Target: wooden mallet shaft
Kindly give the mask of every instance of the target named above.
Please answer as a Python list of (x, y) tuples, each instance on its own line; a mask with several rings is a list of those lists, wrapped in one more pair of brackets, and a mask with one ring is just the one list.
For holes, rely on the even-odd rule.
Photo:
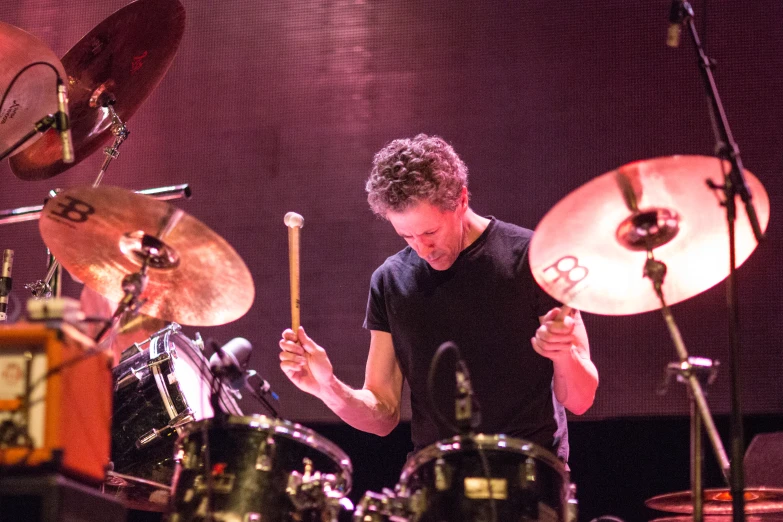
[(290, 285), (291, 309), (291, 328), (296, 333), (301, 323), (300, 320), (300, 230), (303, 226), (304, 220), (300, 214), (293, 212), (288, 212), (284, 218), (284, 222), (288, 229), (289, 261)]

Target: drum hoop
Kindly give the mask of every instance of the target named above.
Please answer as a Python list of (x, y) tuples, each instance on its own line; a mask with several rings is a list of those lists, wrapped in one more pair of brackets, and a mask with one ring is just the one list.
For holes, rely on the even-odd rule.
[(564, 478), (564, 485), (568, 483), (569, 475), (563, 462), (537, 444), (521, 439), (512, 438), (501, 434), (492, 435), (488, 434), (478, 434), (470, 436), (464, 436), (458, 435), (450, 439), (445, 439), (432, 444), (417, 452), (409, 458), (402, 469), (399, 481), (401, 485), (406, 484), (408, 479), (424, 464), (445, 455), (459, 452), (464, 450), (463, 440), (472, 439), (473, 444), (482, 450), (497, 450), (524, 454), (544, 462), (552, 468)]
[[(229, 425), (250, 427), (259, 431), (274, 430), (274, 433), (304, 444), (321, 452), (337, 464), (340, 468), (346, 494), (351, 491), (353, 469), (351, 461), (347, 454), (334, 443), (310, 429), (302, 425), (281, 419), (277, 419), (255, 414), (246, 416), (227, 416), (226, 421)], [(186, 436), (201, 430), (205, 424), (213, 425), (213, 419), (209, 418), (194, 422), (187, 425), (180, 436), (176, 446), (180, 447)]]

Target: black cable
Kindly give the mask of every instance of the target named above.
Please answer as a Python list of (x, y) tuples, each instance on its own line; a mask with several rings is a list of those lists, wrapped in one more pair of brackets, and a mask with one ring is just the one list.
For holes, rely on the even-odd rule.
[(20, 76), (29, 69), (35, 66), (40, 65), (45, 65), (49, 67), (54, 71), (56, 76), (58, 80), (63, 81), (56, 67), (52, 64), (48, 62), (38, 61), (29, 64), (20, 70), (13, 78), (6, 89), (0, 101), (0, 108), (2, 108), (11, 89)]
[[(435, 374), (437, 370), (444, 353), (448, 351), (453, 351), (456, 355), (457, 363), (465, 374), (468, 373), (460, 352), (458, 346), (452, 342), (446, 342), (441, 344), (434, 355), (429, 368), (427, 382), (427, 392), (429, 404), (438, 421), (456, 433), (462, 435), (461, 430), (446, 417), (440, 410), (435, 403), (434, 396), (434, 388)], [(483, 474), (487, 484), (491, 517), (491, 522), (498, 522), (496, 499), (492, 493), (491, 478), (491, 473), (486, 455), (480, 444), (475, 444), (475, 448), (480, 460)], [(468, 440), (474, 443), (474, 438), (472, 432), (468, 434)], [(471, 401), (477, 405), (477, 400), (476, 402), (471, 395)], [(473, 415), (473, 409), (471, 406), (471, 415)]]
[(454, 351), (459, 359), (460, 354), (458, 348), (454, 343), (447, 342), (440, 345), (434, 355), (430, 364), (427, 381), (428, 401), (433, 412), (439, 422), (454, 432), (459, 434), (459, 430), (455, 424), (441, 412), (434, 400), (434, 388), (435, 374), (439, 366), (442, 357), (448, 351)]

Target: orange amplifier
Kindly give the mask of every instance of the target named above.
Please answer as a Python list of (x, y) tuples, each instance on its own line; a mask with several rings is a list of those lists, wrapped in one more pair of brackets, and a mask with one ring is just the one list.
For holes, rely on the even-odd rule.
[[(88, 480), (103, 481), (110, 457), (110, 438), (112, 403), (111, 355), (104, 353), (92, 354), (90, 339), (70, 325), (64, 324), (53, 327), (36, 323), (18, 323), (0, 326), (0, 434), (0, 469), (9, 472), (16, 468), (53, 468)], [(29, 400), (25, 400), (26, 390), (29, 390)]]

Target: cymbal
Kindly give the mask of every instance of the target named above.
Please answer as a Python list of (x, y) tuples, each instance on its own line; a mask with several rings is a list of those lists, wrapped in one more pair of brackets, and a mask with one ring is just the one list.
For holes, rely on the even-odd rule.
[[(633, 162), (597, 177), (570, 193), (547, 213), (537, 227), (530, 246), (529, 259), (534, 278), (545, 291), (565, 304), (584, 311), (608, 315), (629, 315), (662, 308), (651, 281), (643, 276), (647, 255), (645, 241), (652, 243), (654, 257), (666, 264), (668, 270), (663, 286), (664, 298), (671, 305), (697, 295), (722, 281), (729, 275), (729, 251), (725, 209), (719, 203), (717, 193), (707, 186), (708, 179), (719, 185), (723, 183), (722, 168), (728, 169), (728, 162), (705, 156), (672, 156)], [(743, 205), (738, 199), (736, 229), (736, 266), (741, 265), (757, 246)], [(766, 229), (769, 219), (769, 198), (760, 181), (747, 170), (743, 172), (751, 192), (762, 230)], [(651, 225), (645, 240), (642, 226)]]
[[(783, 522), (783, 516), (775, 515), (747, 515), (745, 518), (745, 522)], [(649, 522), (693, 522), (693, 517), (689, 515), (685, 516), (673, 517), (654, 518)], [(735, 519), (730, 515), (708, 515), (704, 517), (704, 522), (731, 522)]]
[[(34, 128), (34, 124), (44, 117), (57, 111), (57, 77), (53, 69), (45, 65), (35, 65), (23, 72), (15, 82), (0, 110), (0, 153), (4, 152), (12, 145)], [(66, 78), (65, 70), (59, 59), (52, 50), (32, 34), (10, 24), (0, 22), (0, 88), (0, 98), (10, 85), (16, 75), (26, 67), (36, 62), (50, 63), (58, 72), (62, 78)], [(42, 134), (37, 134), (16, 150), (20, 152), (33, 144)]]
[(68, 51), (62, 60), (68, 81), (69, 110), (75, 162), (69, 165), (62, 162), (61, 146), (58, 134), (51, 129), (29, 149), (10, 157), (10, 166), (15, 175), (24, 180), (40, 180), (53, 177), (86, 158), (110, 139), (112, 120), (110, 112), (103, 104), (110, 99), (117, 100), (112, 107), (124, 123), (131, 117), (164, 77), (176, 54), (185, 26), (185, 10), (179, 0), (137, 0), (112, 14), (93, 29)]
[[(759, 487), (757, 488), (746, 488), (744, 493), (745, 499), (745, 513), (750, 514), (783, 513), (783, 488)], [(693, 513), (691, 490), (679, 492), (664, 494), (653, 497), (644, 502), (647, 507), (661, 511), (676, 513)], [(732, 511), (732, 496), (727, 489), (704, 489), (704, 504), (703, 512), (708, 515), (730, 515)]]
[[(95, 188), (86, 186), (66, 189), (47, 202), (42, 212), (39, 227), (44, 242), (63, 267), (89, 287), (111, 301), (120, 302), (123, 296), (122, 281), (125, 276), (139, 271), (143, 260), (142, 251), (152, 256), (147, 271), (148, 283), (140, 298), (147, 301), (138, 311), (143, 314), (186, 325), (211, 326), (228, 323), (244, 315), (253, 303), (255, 292), (251, 274), (242, 259), (226, 241), (200, 221), (167, 203), (117, 187), (103, 186)], [(163, 229), (170, 229), (166, 234), (160, 234)]]

